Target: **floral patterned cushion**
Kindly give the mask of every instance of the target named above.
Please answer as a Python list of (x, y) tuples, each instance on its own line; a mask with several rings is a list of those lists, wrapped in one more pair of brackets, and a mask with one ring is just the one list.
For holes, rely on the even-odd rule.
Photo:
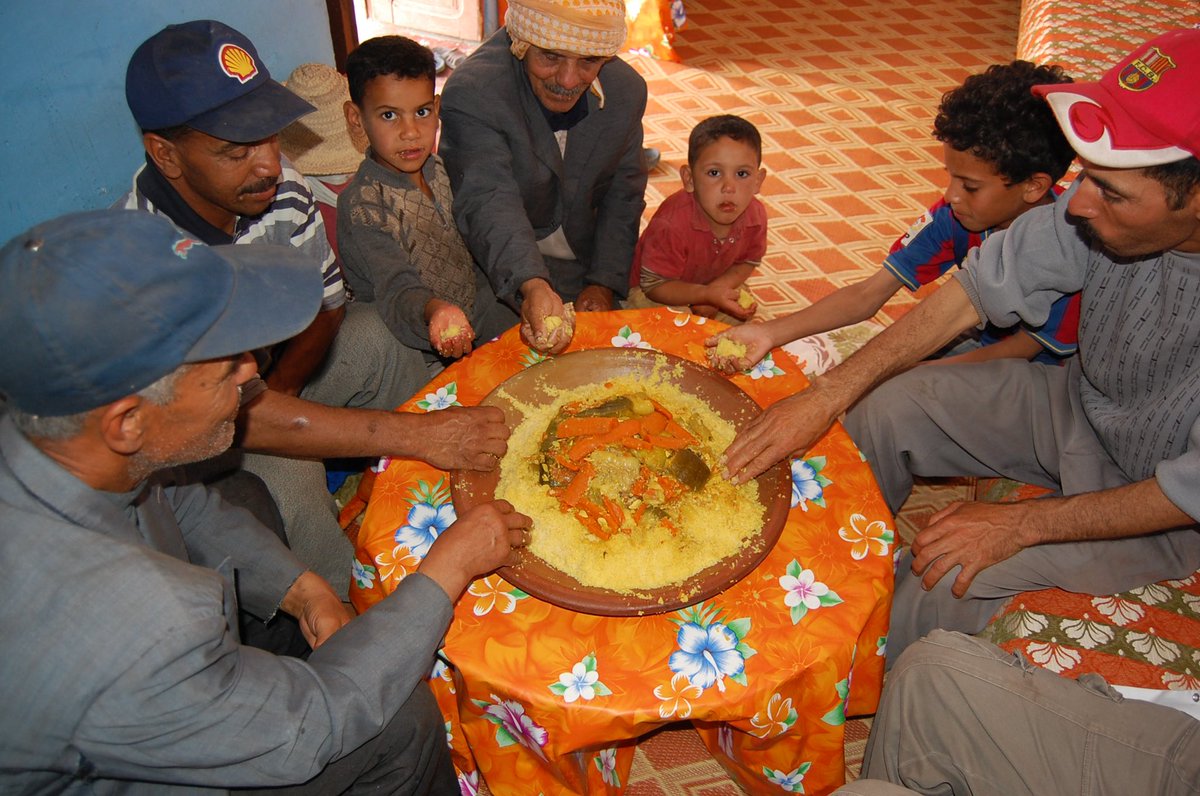
[[(1113, 684), (1148, 688), (1193, 690), (1200, 688), (1200, 571), (1187, 578), (1152, 584), (1116, 595), (1092, 596), (1051, 589), (1025, 593), (1014, 598), (980, 635), (1011, 652), (1019, 652), (1039, 666), (1069, 677), (1095, 672)], [(981, 500), (1005, 501), (1035, 497), (1047, 490), (1002, 479), (979, 479), (976, 495)]]

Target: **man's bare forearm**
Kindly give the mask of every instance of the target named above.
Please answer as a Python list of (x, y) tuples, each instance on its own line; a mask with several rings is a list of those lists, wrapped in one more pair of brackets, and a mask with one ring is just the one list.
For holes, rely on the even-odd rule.
[(399, 456), (414, 456), (420, 435), (418, 415), (379, 410), (332, 407), (273, 391), (267, 390), (242, 410), (239, 420), (240, 445), (248, 450), (297, 458), (369, 457), (386, 455)]
[(895, 323), (873, 338), (844, 362), (816, 379), (812, 387), (829, 407), (832, 418), (840, 415), (876, 386), (896, 374), (905, 370), (946, 345), (964, 331), (978, 324), (980, 319), (966, 292), (956, 280), (949, 280)]
[(1031, 521), (1013, 529), (1023, 547), (1040, 544), (1126, 538), (1195, 525), (1196, 521), (1169, 500), (1153, 477), (1129, 485), (1059, 498), (1044, 498), (1025, 502), (1031, 512)]

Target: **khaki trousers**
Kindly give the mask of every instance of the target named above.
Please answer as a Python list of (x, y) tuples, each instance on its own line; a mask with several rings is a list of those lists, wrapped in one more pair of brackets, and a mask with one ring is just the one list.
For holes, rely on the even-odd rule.
[(984, 641), (956, 633), (935, 631), (905, 651), (889, 674), (866, 751), (862, 779), (835, 792), (865, 796), (912, 793), (963, 796), (1039, 794), (1119, 795), (1146, 794), (1165, 796), (1200, 793), (1200, 721), (1172, 708), (1123, 698), (1095, 674), (1071, 680), (1039, 668)]

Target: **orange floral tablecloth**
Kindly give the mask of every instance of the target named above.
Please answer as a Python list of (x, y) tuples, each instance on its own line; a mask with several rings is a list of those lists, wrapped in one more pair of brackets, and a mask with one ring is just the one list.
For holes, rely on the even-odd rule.
[[(838, 425), (803, 458), (792, 461), (792, 507), (779, 543), (755, 571), (718, 596), (678, 611), (646, 617), (612, 618), (581, 614), (547, 604), (493, 575), (474, 582), (459, 602), (431, 681), (447, 721), (447, 732), (464, 793), (474, 794), (482, 777), (496, 795), (621, 793), (628, 779), (636, 739), (661, 724), (692, 720), (707, 747), (749, 793), (828, 793), (844, 781), (844, 717), (874, 712), (880, 692), (893, 573), (893, 521), (859, 452)], [(448, 475), (418, 461), (383, 461), (359, 535), (351, 597), (359, 612), (383, 598), (420, 563), (419, 554), (454, 518)], [(704, 363), (704, 339), (725, 326), (689, 314), (657, 309), (580, 314), (571, 350), (613, 346), (652, 348)], [(544, 358), (521, 343), (515, 328), (442, 372), (400, 410), (425, 413), (456, 405), (475, 405), (501, 381)], [(801, 364), (778, 349), (751, 370), (732, 378), (764, 407), (805, 387)]]

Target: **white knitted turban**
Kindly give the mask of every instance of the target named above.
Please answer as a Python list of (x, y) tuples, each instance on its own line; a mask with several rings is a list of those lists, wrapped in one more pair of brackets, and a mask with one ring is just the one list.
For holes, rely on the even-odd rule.
[(513, 40), (512, 53), (522, 60), (530, 44), (545, 49), (585, 56), (613, 56), (619, 51), (627, 35), (624, 0), (509, 0), (504, 26)]

